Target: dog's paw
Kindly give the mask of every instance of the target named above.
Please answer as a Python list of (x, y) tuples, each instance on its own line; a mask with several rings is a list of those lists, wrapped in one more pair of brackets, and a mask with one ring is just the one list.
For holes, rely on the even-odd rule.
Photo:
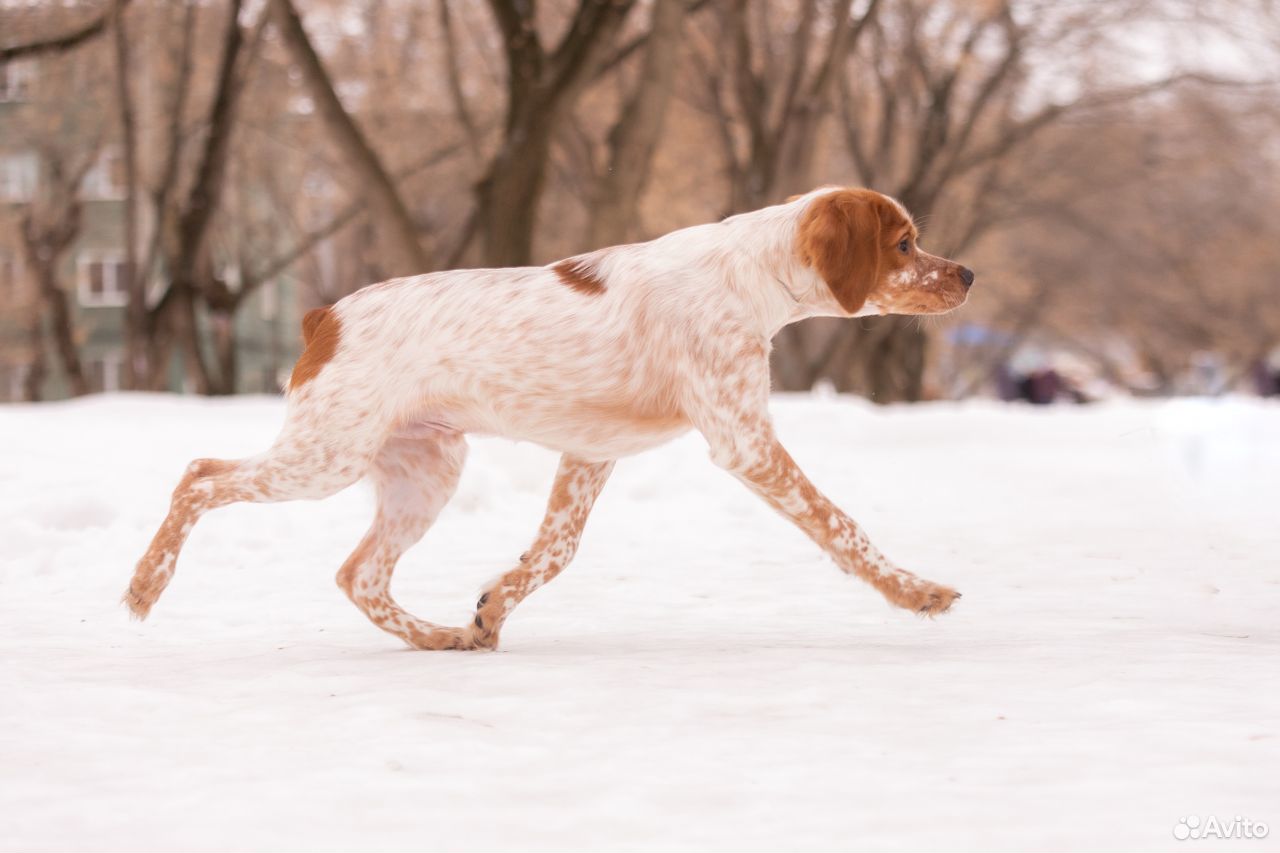
[(134, 586), (130, 585), (120, 600), (129, 609), (131, 618), (137, 621), (142, 621), (146, 619), (155, 601), (154, 596), (145, 596), (136, 592)]
[(478, 650), (492, 650), (497, 649), (501, 624), (501, 617), (491, 608), (487, 606), (490, 596), (486, 591), (477, 603), (477, 610), (472, 623), (466, 629), (468, 642), (471, 648)]
[(431, 625), (424, 628), (411, 627), (404, 638), (410, 647), (420, 650), (469, 650), (475, 647), (471, 643), (469, 635), (465, 628), (456, 628)]
[(927, 581), (923, 581), (913, 592), (912, 608), (919, 614), (930, 618), (948, 612), (956, 600), (962, 597), (961, 593), (948, 587)]

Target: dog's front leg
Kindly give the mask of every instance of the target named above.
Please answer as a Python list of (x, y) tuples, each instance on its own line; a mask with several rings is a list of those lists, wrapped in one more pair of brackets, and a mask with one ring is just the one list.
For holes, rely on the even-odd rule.
[(761, 359), (758, 364), (738, 362), (730, 373), (718, 372), (698, 394), (698, 403), (692, 406), (695, 423), (708, 441), (714, 463), (730, 472), (805, 532), (828, 553), (845, 572), (856, 575), (874, 586), (891, 604), (929, 616), (946, 612), (961, 594), (950, 588), (921, 578), (894, 565), (873, 545), (864, 531), (811, 483), (776, 437), (767, 409), (768, 389), (767, 362)]

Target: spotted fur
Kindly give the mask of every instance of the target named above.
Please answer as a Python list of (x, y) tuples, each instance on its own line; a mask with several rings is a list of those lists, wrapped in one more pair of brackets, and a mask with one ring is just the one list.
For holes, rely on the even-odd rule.
[[(324, 498), (369, 475), (377, 491), (374, 524), (338, 573), (338, 585), (374, 624), (418, 649), (485, 649), (497, 647), (502, 626), (520, 601), (564, 570), (575, 554), (588, 516), (618, 457), (649, 450), (692, 428), (706, 437), (713, 459), (825, 549), (841, 569), (871, 584), (892, 604), (930, 616), (947, 611), (959, 593), (898, 568), (873, 546), (864, 531), (811, 483), (777, 439), (768, 413), (770, 340), (783, 326), (807, 317), (945, 311), (962, 304), (973, 275), (958, 265), (920, 251), (911, 219), (896, 201), (866, 190), (823, 188), (780, 205), (671, 233), (654, 241), (591, 252), (547, 267), (440, 272), (374, 284), (303, 320), (307, 346), (291, 378), (284, 428), (268, 451), (239, 461), (198, 460), (190, 465), (173, 496), (170, 512), (138, 565), (124, 599), (136, 617), (145, 618), (169, 581), (186, 536), (204, 512), (230, 503)], [(404, 611), (389, 594), (392, 572), (400, 556), (423, 536), (455, 489), (465, 461), (467, 432), (536, 442), (563, 454), (543, 521), (533, 545), (512, 569), (483, 592), (471, 623), (458, 629), (426, 622)]]

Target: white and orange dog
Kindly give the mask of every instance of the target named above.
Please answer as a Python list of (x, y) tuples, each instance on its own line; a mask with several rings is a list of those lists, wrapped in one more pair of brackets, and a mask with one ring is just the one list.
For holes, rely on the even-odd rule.
[[(896, 567), (874, 547), (859, 526), (812, 485), (776, 438), (768, 410), (770, 340), (783, 326), (808, 317), (940, 313), (963, 304), (974, 275), (969, 269), (919, 250), (911, 218), (897, 202), (870, 190), (823, 188), (776, 206), (671, 233), (650, 242), (604, 249), (536, 268), (451, 271), (392, 280), (362, 289), (332, 306), (311, 311), (302, 322), (306, 344), (289, 383), (286, 422), (271, 449), (240, 461), (192, 461), (173, 495), (171, 509), (137, 568), (123, 601), (143, 619), (171, 580), (181, 546), (201, 514), (238, 501), (264, 502), (326, 498), (369, 474), (376, 486), (377, 508), (372, 527), (336, 576), (339, 586), (376, 625), (418, 649), (494, 649), (504, 622), (521, 600), (562, 571), (573, 557), (590, 510), (617, 458), (653, 448), (694, 427), (709, 442), (711, 458), (807, 533), (846, 571), (873, 585), (890, 603), (928, 616), (946, 612), (960, 593)], [(446, 628), (417, 618), (395, 603), (388, 588), (399, 556), (422, 537), (455, 490), (466, 457), (466, 433), (490, 434), (538, 443), (563, 454), (537, 539), (519, 563), (481, 594), (472, 625)]]

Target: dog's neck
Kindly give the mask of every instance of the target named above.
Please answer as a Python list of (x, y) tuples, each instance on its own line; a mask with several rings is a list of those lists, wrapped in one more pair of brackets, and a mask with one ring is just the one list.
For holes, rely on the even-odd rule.
[(841, 308), (826, 284), (816, 272), (803, 264), (795, 248), (796, 225), (805, 202), (798, 200), (733, 217), (719, 223), (717, 255), (740, 259), (732, 265), (727, 277), (729, 285), (744, 302), (757, 330), (769, 339), (786, 325), (815, 316), (848, 316)]

